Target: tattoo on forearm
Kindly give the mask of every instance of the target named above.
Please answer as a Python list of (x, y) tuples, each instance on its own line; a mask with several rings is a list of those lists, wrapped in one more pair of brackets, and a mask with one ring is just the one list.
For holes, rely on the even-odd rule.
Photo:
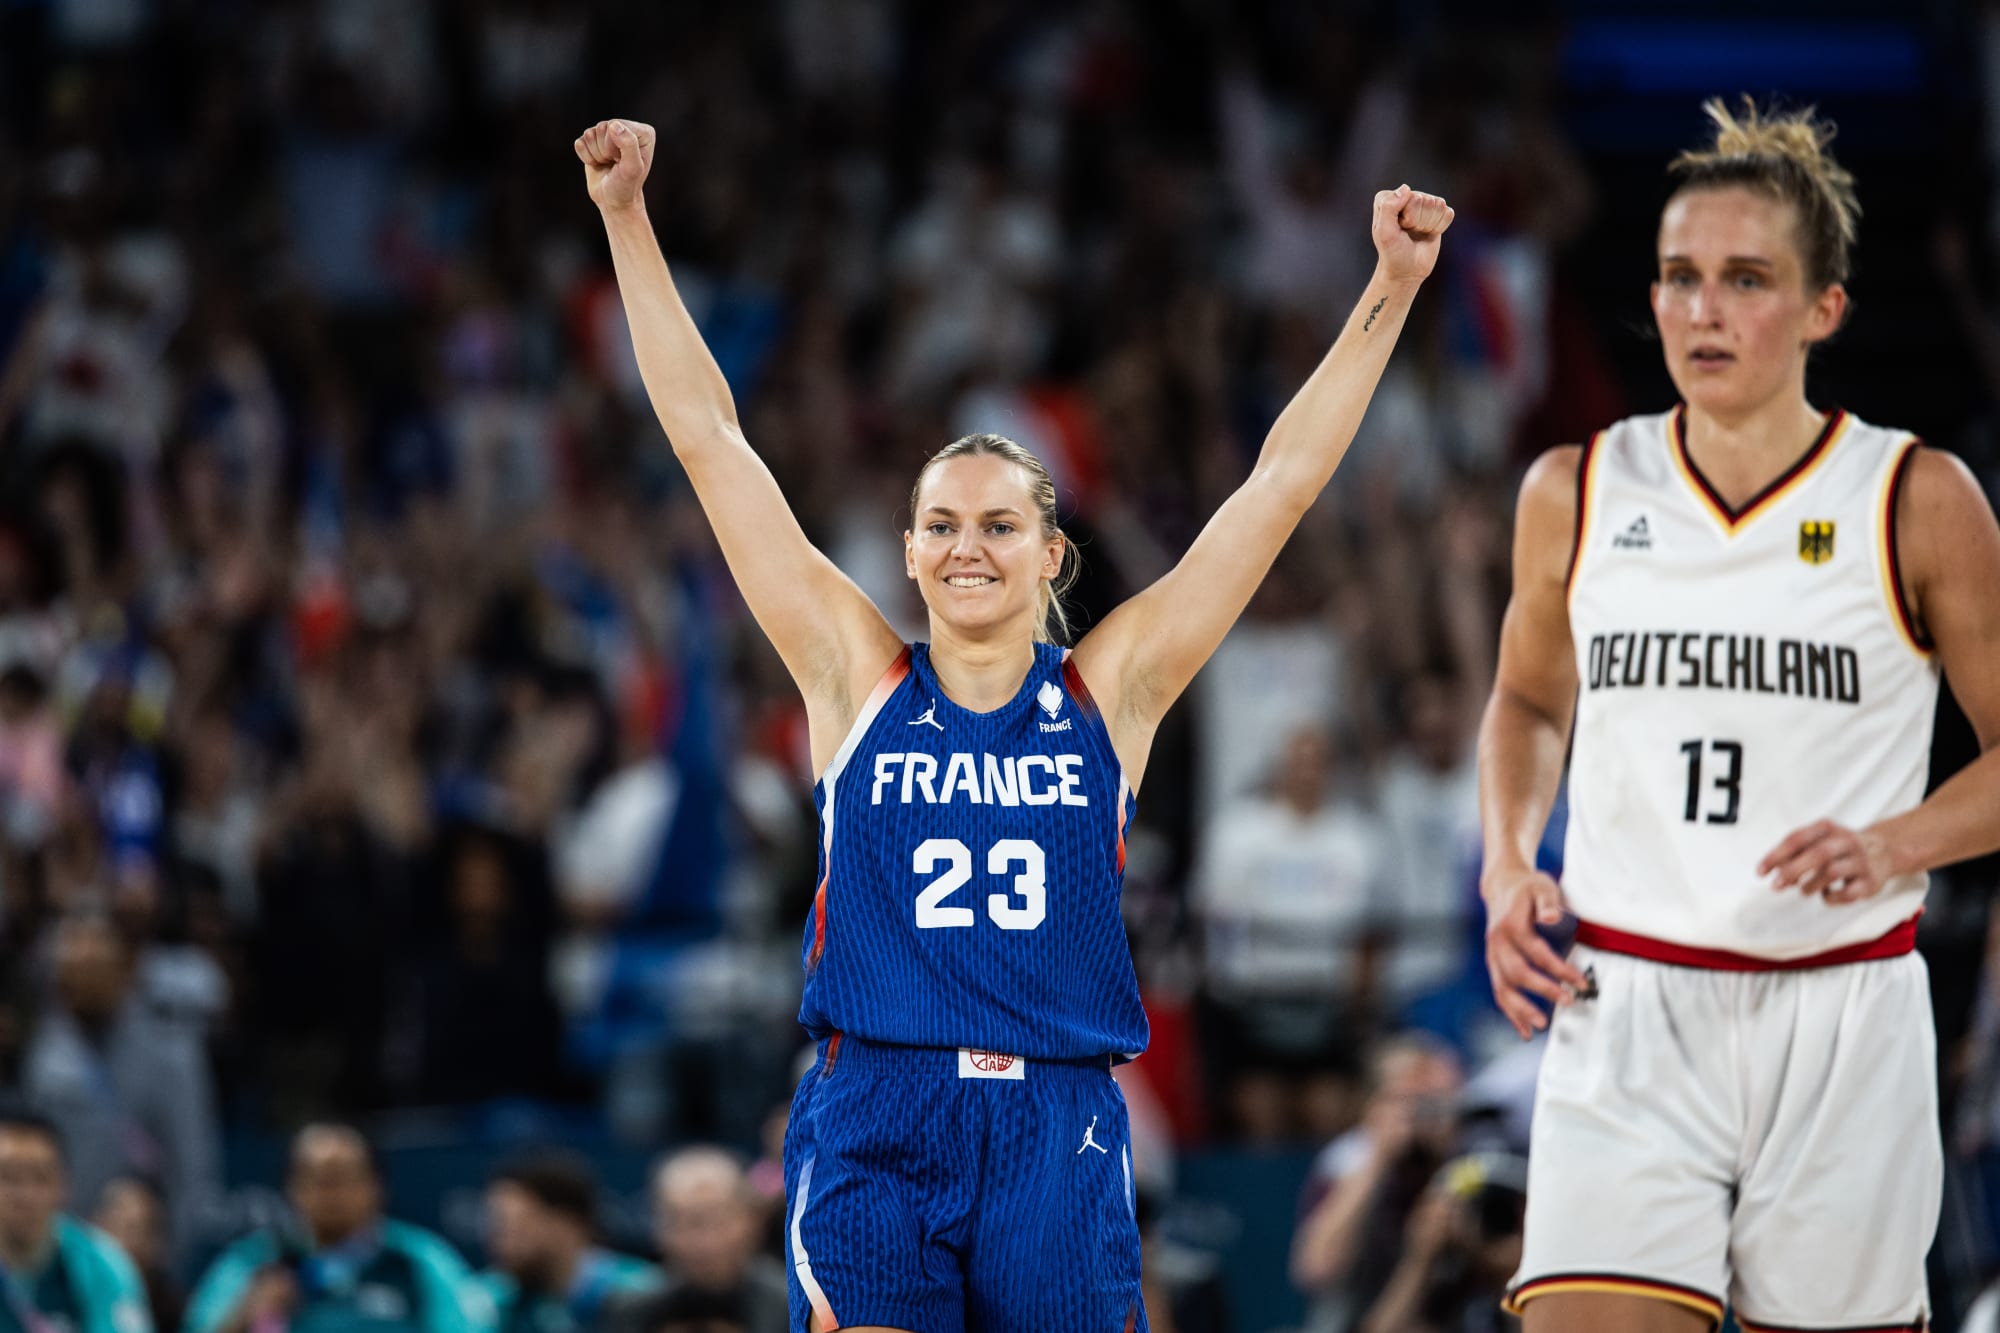
[(1364, 323), (1364, 332), (1369, 331), (1372, 327), (1374, 320), (1386, 302), (1386, 297), (1378, 300), (1371, 309)]

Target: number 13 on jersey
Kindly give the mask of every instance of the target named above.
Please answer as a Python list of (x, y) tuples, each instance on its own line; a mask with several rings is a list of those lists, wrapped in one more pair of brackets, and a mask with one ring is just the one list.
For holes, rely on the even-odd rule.
[(1723, 771), (1713, 778), (1712, 789), (1721, 794), (1720, 802), (1711, 801), (1705, 820), (1711, 824), (1734, 824), (1739, 820), (1743, 748), (1740, 742), (1729, 740), (1708, 740), (1694, 739), (1682, 743), (1680, 750), (1687, 757), (1688, 773), (1684, 822), (1697, 822), (1702, 816), (1704, 790), (1702, 784), (1704, 748), (1722, 760)]
[[(986, 898), (987, 916), (1004, 930), (1034, 930), (1046, 917), (1046, 862), (1043, 850), (1030, 839), (1003, 839), (992, 845), (987, 856), (987, 873), (1004, 878), (1015, 864), (1023, 871), (1014, 875), (1010, 892), (994, 892)], [(921, 876), (935, 873), (942, 862), (945, 871), (924, 888), (915, 901), (915, 923), (921, 929), (968, 927), (976, 924), (975, 912), (971, 907), (942, 905), (972, 878), (973, 853), (957, 839), (931, 838), (918, 845), (913, 856), (913, 871)]]

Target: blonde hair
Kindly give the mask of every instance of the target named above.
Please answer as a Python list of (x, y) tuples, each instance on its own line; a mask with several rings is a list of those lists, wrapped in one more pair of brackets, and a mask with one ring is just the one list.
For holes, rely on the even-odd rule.
[(926, 461), (911, 489), (909, 504), (914, 523), (923, 480), (936, 465), (956, 458), (983, 455), (998, 457), (1023, 469), (1028, 475), (1030, 500), (1037, 514), (1043, 538), (1060, 537), (1064, 543), (1058, 574), (1053, 581), (1040, 584), (1035, 638), (1043, 642), (1068, 641), (1071, 632), (1062, 598), (1076, 580), (1080, 561), (1057, 520), (1055, 484), (1049, 471), (1035, 455), (1012, 440), (996, 434), (978, 433), (961, 437), (939, 450)]
[(1706, 149), (1684, 151), (1673, 160), (1668, 171), (1677, 181), (1675, 196), (1688, 190), (1745, 187), (1792, 205), (1799, 219), (1800, 248), (1808, 286), (1816, 291), (1847, 280), (1861, 212), (1853, 175), (1836, 161), (1827, 149), (1837, 131), (1832, 122), (1818, 118), (1813, 107), (1787, 112), (1764, 110), (1745, 94), (1740, 115), (1732, 113), (1721, 98), (1711, 98), (1701, 107), (1715, 128), (1713, 143)]

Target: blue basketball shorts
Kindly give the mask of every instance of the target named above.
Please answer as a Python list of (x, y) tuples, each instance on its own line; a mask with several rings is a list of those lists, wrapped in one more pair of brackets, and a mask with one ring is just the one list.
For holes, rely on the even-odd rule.
[(1105, 1060), (1072, 1065), (970, 1051), (889, 1046), (837, 1035), (821, 1043), (819, 1059), (796, 1091), (785, 1142), (786, 1240), (793, 1330), (880, 1326), (917, 1333), (1135, 1333), (1148, 1327), (1140, 1295), (1140, 1244), (1135, 1220), (1126, 1107)]

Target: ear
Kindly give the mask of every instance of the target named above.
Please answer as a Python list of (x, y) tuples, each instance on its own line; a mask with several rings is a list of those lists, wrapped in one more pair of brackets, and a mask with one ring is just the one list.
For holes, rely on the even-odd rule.
[(1041, 577), (1045, 580), (1053, 581), (1060, 574), (1067, 543), (1066, 535), (1058, 531), (1044, 547), (1044, 561)]
[(1805, 328), (1805, 338), (1808, 345), (1816, 344), (1830, 337), (1839, 330), (1844, 322), (1848, 304), (1848, 295), (1843, 284), (1833, 282), (1817, 295), (1808, 311)]
[(913, 548), (913, 531), (906, 529), (904, 533), (906, 577), (912, 580), (917, 579), (917, 572), (915, 566)]

